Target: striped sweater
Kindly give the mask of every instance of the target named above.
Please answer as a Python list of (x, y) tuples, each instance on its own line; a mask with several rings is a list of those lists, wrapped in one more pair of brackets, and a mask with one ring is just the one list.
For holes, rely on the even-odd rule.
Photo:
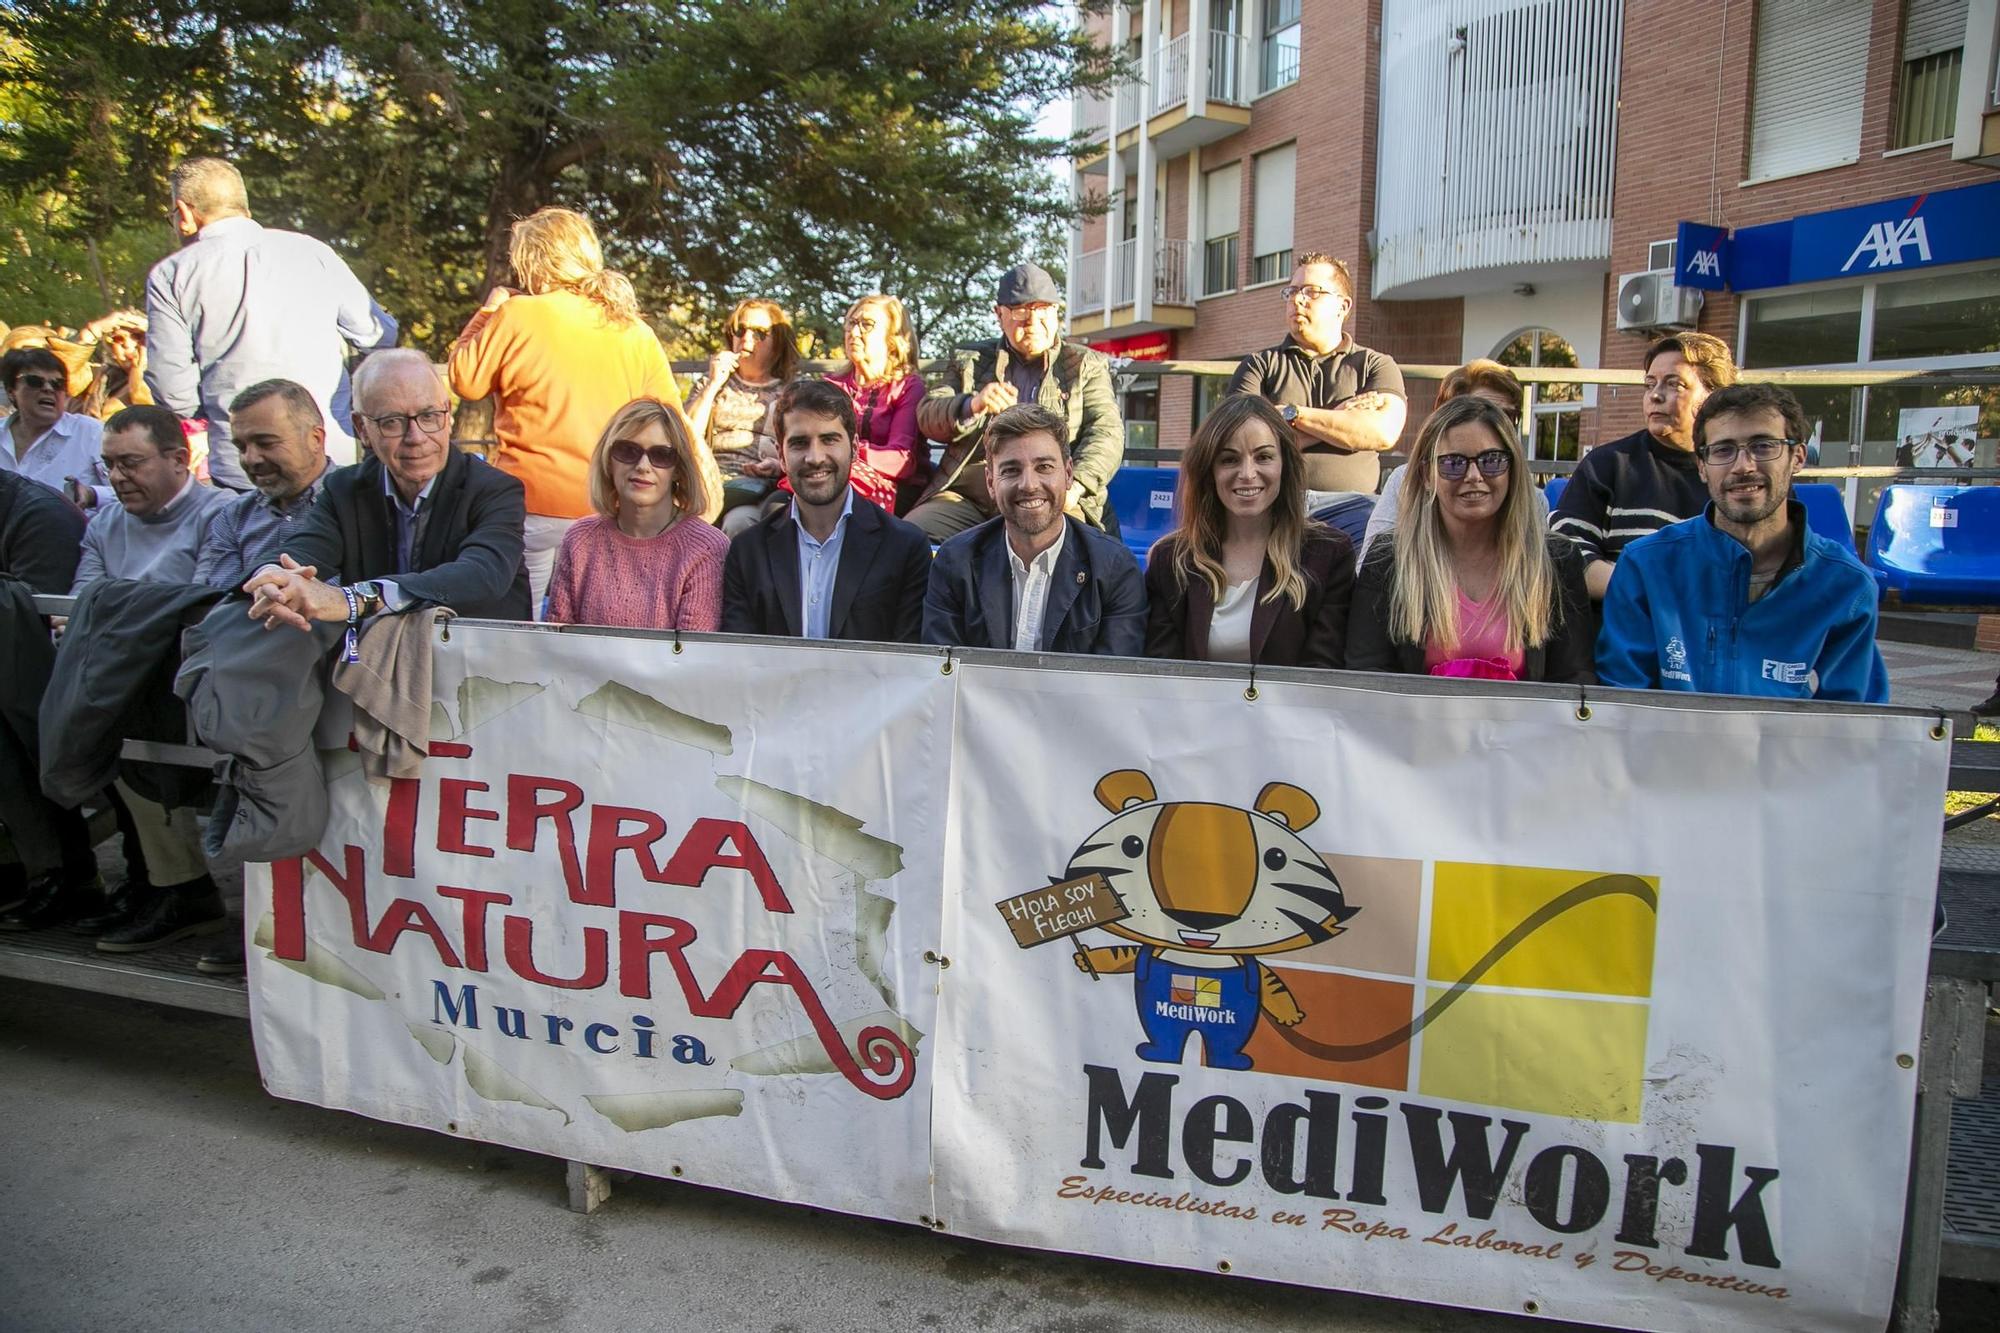
[(1695, 455), (1660, 443), (1644, 430), (1592, 449), (1582, 458), (1550, 519), (1551, 529), (1575, 541), (1587, 561), (1616, 560), (1627, 545), (1682, 520), (1702, 513), (1710, 497), (1697, 472)]

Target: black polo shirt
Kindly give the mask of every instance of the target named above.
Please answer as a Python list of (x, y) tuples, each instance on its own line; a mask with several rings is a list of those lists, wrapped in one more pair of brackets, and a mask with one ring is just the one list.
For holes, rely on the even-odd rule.
[[(1331, 352), (1316, 356), (1288, 335), (1283, 343), (1243, 358), (1230, 382), (1229, 394), (1252, 393), (1278, 406), (1332, 408), (1362, 393), (1380, 392), (1407, 398), (1400, 368), (1390, 356), (1356, 344), (1350, 336)], [(1349, 491), (1374, 494), (1380, 479), (1379, 455), (1372, 451), (1354, 452), (1301, 435), (1307, 488), (1320, 491)]]

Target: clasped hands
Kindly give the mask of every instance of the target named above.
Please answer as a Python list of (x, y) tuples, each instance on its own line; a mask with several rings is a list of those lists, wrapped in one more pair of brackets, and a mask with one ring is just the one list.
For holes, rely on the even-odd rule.
[(278, 563), (263, 566), (243, 585), (242, 590), (254, 598), (247, 614), (268, 630), (280, 623), (302, 631), (310, 630), (312, 621), (345, 621), (350, 613), (347, 595), (337, 586), (320, 581), (315, 567), (301, 565), (287, 555), (280, 555)]

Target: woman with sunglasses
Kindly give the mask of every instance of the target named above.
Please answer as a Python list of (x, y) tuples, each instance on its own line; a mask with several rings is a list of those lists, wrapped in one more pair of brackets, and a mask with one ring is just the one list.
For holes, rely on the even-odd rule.
[(702, 517), (708, 501), (691, 428), (677, 405), (643, 398), (617, 411), (590, 456), (589, 491), (596, 517), (581, 519), (569, 530), (556, 557), (543, 618), (549, 622), (663, 630), (714, 631), (720, 623), (723, 566), (729, 540)]
[(1251, 394), (1229, 397), (1201, 422), (1183, 458), (1178, 495), (1178, 527), (1154, 546), (1147, 565), (1147, 655), (1156, 658), (1335, 668), (1343, 665), (1343, 645), (1354, 578), (1353, 548), (1347, 535), (1306, 518), (1303, 457), (1288, 422), (1265, 399)]
[(589, 467), (592, 445), (608, 415), (639, 396), (679, 403), (679, 391), (658, 338), (640, 316), (633, 288), (625, 276), (607, 269), (590, 221), (569, 209), (549, 207), (513, 223), (508, 257), (517, 289), (497, 285), (451, 347), (448, 360), (452, 390), (464, 400), (495, 398), (491, 463), (520, 480), (526, 492), (525, 558), (534, 606), (541, 604), (557, 549), (571, 523), (590, 512)]
[(1346, 644), (1349, 669), (1494, 679), (1593, 683), (1593, 627), (1580, 556), (1568, 540), (1545, 531), (1514, 424), (1496, 404), (1470, 394), (1444, 403), (1426, 419), (1411, 454), (1394, 530), (1373, 545), (1357, 579)]
[(783, 471), (769, 422), (769, 411), (780, 390), (796, 373), (799, 357), (794, 332), (782, 307), (768, 300), (753, 298), (739, 302), (724, 325), (725, 346), (712, 354), (708, 373), (695, 384), (688, 412), (697, 439), (705, 443), (721, 475), (723, 493), (719, 501), (723, 532), (733, 535), (756, 522), (759, 503), (770, 494)]
[(921, 493), (931, 471), (929, 445), (918, 436), (917, 408), (925, 393), (926, 383), (917, 372), (914, 339), (903, 304), (893, 296), (874, 294), (860, 298), (848, 309), (843, 326), (843, 342), (849, 366), (826, 377), (853, 398), (857, 419), (856, 456), (850, 480), (857, 493), (898, 516), (906, 513)]

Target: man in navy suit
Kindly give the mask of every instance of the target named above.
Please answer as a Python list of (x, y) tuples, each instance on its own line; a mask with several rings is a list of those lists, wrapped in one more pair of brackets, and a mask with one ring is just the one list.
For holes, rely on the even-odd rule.
[(1027, 402), (996, 413), (985, 430), (986, 479), (1001, 515), (946, 542), (933, 560), (923, 611), (923, 639), (940, 645), (1142, 657), (1147, 605), (1142, 575), (1126, 545), (1065, 514), (1062, 508), (1072, 479), (1063, 420), (1039, 405)]
[(856, 418), (852, 400), (840, 386), (821, 380), (796, 380), (782, 389), (774, 405), (774, 427), (793, 498), (733, 539), (724, 565), (722, 631), (823, 639), (917, 643), (931, 550), (923, 532), (857, 495), (850, 485)]

